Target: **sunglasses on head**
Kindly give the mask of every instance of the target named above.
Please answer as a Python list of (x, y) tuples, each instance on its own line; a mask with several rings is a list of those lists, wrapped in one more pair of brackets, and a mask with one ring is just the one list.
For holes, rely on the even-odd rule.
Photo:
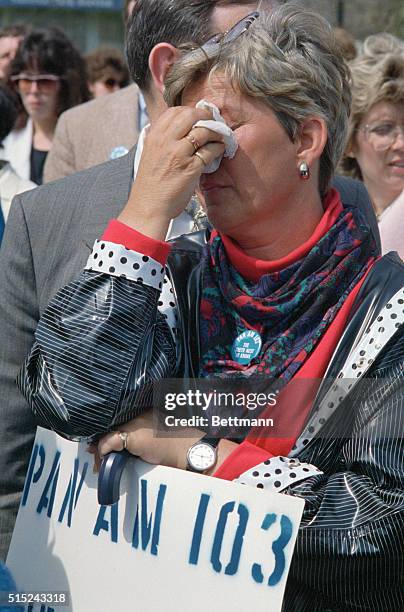
[(254, 22), (259, 18), (260, 14), (258, 11), (253, 11), (247, 15), (230, 28), (227, 32), (222, 33), (218, 33), (209, 38), (200, 48), (203, 52), (208, 52), (213, 49), (217, 45), (223, 45), (234, 41), (247, 31)]
[(61, 79), (59, 76), (51, 74), (27, 75), (29, 74), (20, 73), (22, 74), (16, 75), (11, 77), (11, 81), (15, 83), (20, 93), (27, 93), (31, 90), (33, 83), (36, 83), (37, 87), (39, 91), (44, 92), (53, 91), (56, 87), (57, 83), (59, 83)]

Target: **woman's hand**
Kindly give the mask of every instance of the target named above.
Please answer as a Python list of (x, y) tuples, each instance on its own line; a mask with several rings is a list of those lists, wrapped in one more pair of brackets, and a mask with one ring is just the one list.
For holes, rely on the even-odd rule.
[[(99, 458), (113, 451), (123, 451), (124, 443), (119, 432), (126, 432), (126, 449), (132, 454), (151, 464), (160, 465), (182, 469), (187, 469), (187, 454), (190, 447), (204, 436), (204, 432), (195, 428), (181, 428), (181, 437), (155, 437), (154, 423), (152, 411), (149, 411), (121, 426), (119, 431), (112, 432), (107, 434), (99, 440), (97, 450), (90, 446), (90, 452), (95, 453), (95, 470), (99, 470)], [(212, 475), (221, 464), (237, 447), (236, 443), (223, 439), (218, 446), (218, 459), (215, 465), (206, 475)]]
[(199, 120), (212, 118), (209, 110), (184, 107), (175, 107), (167, 110), (149, 129), (145, 138), (140, 165), (127, 204), (118, 219), (139, 231), (156, 239), (165, 240), (170, 221), (183, 211), (194, 193), (204, 167), (224, 152), (223, 136), (205, 128), (195, 128), (191, 127)]
[[(196, 429), (181, 429), (182, 436), (178, 438), (170, 437), (156, 437), (152, 411), (148, 411), (125, 424), (120, 427), (119, 432), (127, 432), (126, 443), (126, 449), (132, 454), (149, 463), (182, 469), (186, 469), (186, 458), (189, 447), (203, 437), (204, 432)], [(118, 431), (106, 434), (98, 443), (98, 452), (101, 457), (113, 451), (122, 451), (124, 446), (123, 441)]]

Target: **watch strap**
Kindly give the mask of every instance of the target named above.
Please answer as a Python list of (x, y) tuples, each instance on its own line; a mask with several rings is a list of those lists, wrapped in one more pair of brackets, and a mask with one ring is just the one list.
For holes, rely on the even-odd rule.
[(208, 444), (214, 448), (216, 449), (220, 441), (220, 438), (215, 438), (211, 436), (208, 434), (207, 434), (201, 438), (198, 442), (199, 443), (204, 443)]

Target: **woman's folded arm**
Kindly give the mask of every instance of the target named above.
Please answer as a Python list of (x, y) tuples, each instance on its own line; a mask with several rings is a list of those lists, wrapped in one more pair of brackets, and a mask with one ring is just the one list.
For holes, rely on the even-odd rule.
[(77, 279), (59, 291), (49, 304), (41, 319), (36, 332), (36, 341), (19, 377), (19, 385), (37, 418), (38, 423), (72, 439), (88, 438), (106, 432), (120, 423), (130, 420), (152, 405), (152, 381), (174, 375), (176, 360), (175, 339), (166, 318), (158, 309), (165, 269), (159, 262), (118, 245), (97, 241), (87, 266)]

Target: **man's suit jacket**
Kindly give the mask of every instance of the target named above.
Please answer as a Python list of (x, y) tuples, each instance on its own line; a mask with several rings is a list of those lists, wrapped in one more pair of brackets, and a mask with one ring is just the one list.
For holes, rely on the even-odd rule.
[[(57, 290), (72, 280), (85, 265), (95, 239), (99, 238), (110, 219), (118, 215), (127, 201), (132, 181), (134, 154), (134, 149), (128, 155), (36, 189), (15, 198), (11, 208), (0, 255), (0, 509), (0, 558), (7, 551), (22, 490), (29, 457), (35, 433), (35, 422), (24, 399), (15, 385), (15, 378), (34, 341), (34, 333), (40, 316)], [(338, 188), (344, 201), (357, 206), (360, 198), (365, 204), (370, 222), (377, 235), (377, 224), (367, 193), (361, 183), (339, 179)]]
[(44, 182), (55, 180), (104, 162), (110, 159), (113, 150), (123, 146), (128, 151), (136, 144), (138, 137), (138, 87), (133, 84), (114, 93), (103, 96), (72, 108), (62, 114), (58, 121), (52, 147), (45, 164), (44, 175)]

